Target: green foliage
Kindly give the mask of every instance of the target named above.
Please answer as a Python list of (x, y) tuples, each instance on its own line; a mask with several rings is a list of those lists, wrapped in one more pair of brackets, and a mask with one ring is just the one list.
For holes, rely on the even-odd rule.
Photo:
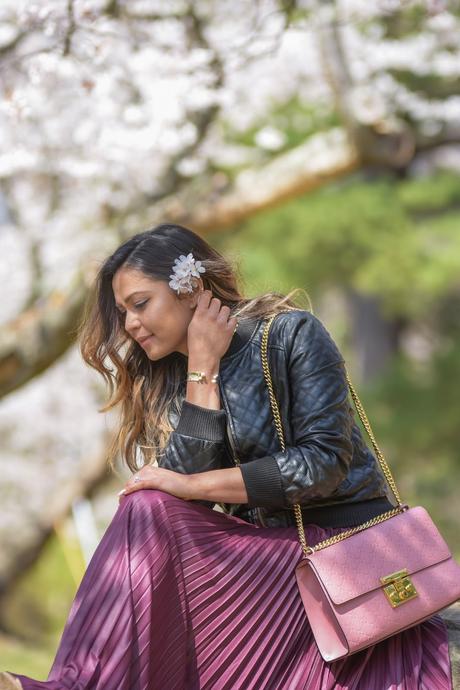
[[(60, 543), (54, 536), (46, 546), (42, 556), (33, 570), (20, 582), (8, 602), (5, 612), (8, 617), (11, 630), (20, 632), (27, 635), (32, 641), (36, 636), (53, 637), (60, 628), (68, 612), (69, 603), (73, 597), (76, 589), (76, 583), (71, 574)], [(72, 547), (69, 542), (68, 548), (78, 549), (77, 545)], [(38, 600), (36, 596), (37, 591), (41, 593)]]
[(440, 214), (453, 209), (460, 211), (460, 191), (459, 176), (447, 171), (438, 171), (436, 174), (414, 178), (405, 181), (399, 185), (398, 195), (405, 210), (410, 214), (412, 218), (417, 218), (431, 213)]
[(460, 217), (460, 192), (459, 177), (451, 173), (439, 173), (435, 176), (399, 181), (391, 177), (368, 181), (359, 175), (321, 189), (314, 193), (253, 217), (238, 228), (212, 238), (224, 251), (237, 252), (243, 237), (246, 271), (256, 292), (268, 283), (287, 290), (292, 286), (301, 286), (312, 292), (331, 287), (352, 287), (360, 292), (380, 296), (385, 314), (417, 318), (436, 306), (440, 298), (458, 291), (460, 271), (460, 235), (458, 228)]
[[(433, 356), (429, 362), (423, 364), (411, 362), (403, 353), (396, 356), (384, 374), (366, 386), (365, 395), (361, 397), (379, 446), (395, 473), (404, 500), (413, 505), (417, 503), (424, 505), (431, 514), (443, 535), (460, 559), (460, 540), (458, 532), (458, 492), (460, 485), (460, 435), (458, 422), (460, 410), (458, 383), (460, 376), (460, 348), (453, 342)], [(460, 338), (460, 329), (456, 338)]]
[(58, 645), (53, 648), (51, 644), (48, 646), (41, 646), (22, 643), (16, 639), (0, 638), (0, 649), (1, 669), (13, 673), (19, 673), (33, 678), (39, 680), (46, 680), (48, 674)]
[[(2, 661), (2, 669), (37, 678), (45, 679), (50, 669), (78, 584), (71, 575), (61, 542), (54, 535), (49, 541), (36, 565), (18, 584), (2, 608), (2, 618), (7, 624), (11, 638), (0, 638), (0, 657)], [(65, 546), (67, 552), (74, 551), (75, 560), (80, 559), (82, 576), (84, 568), (78, 546), (69, 540)]]
[(429, 16), (425, 2), (420, 2), (405, 7), (402, 3), (397, 10), (382, 17), (381, 21), (379, 22), (384, 29), (384, 38), (391, 39), (397, 40), (408, 36), (417, 34), (426, 28), (426, 21)]
[(409, 89), (431, 99), (446, 99), (452, 96), (460, 94), (460, 79), (449, 77), (442, 77), (437, 74), (426, 74), (420, 75), (412, 71), (401, 69), (389, 69), (387, 73), (392, 76), (399, 82)]

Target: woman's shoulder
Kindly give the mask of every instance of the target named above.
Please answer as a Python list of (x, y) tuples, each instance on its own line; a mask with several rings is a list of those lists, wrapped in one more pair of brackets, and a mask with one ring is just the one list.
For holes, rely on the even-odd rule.
[(286, 337), (290, 339), (294, 337), (300, 332), (305, 335), (308, 333), (312, 334), (317, 333), (323, 334), (326, 333), (331, 337), (326, 327), (320, 318), (312, 312), (305, 309), (298, 308), (294, 309), (289, 309), (275, 314), (271, 329), (282, 337)]
[(308, 310), (300, 308), (289, 308), (274, 314), (274, 320), (284, 328), (294, 327), (303, 323), (309, 323), (313, 324), (317, 323), (321, 323), (321, 320), (312, 312)]
[(321, 319), (310, 311), (298, 308), (300, 309), (290, 309), (276, 314), (271, 327), (273, 334), (272, 343), (283, 347), (289, 355), (295, 350), (307, 353), (321, 352), (322, 356), (328, 359), (343, 360), (343, 357), (333, 337)]

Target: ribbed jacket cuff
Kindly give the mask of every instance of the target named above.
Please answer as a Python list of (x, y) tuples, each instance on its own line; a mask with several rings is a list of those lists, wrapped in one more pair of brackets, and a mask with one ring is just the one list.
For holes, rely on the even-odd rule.
[(275, 458), (271, 456), (266, 456), (240, 465), (241, 470), (248, 498), (248, 503), (249, 507), (258, 507), (283, 508), (285, 501), (281, 478), (281, 472)]
[(225, 410), (216, 410), (208, 408), (191, 403), (187, 400), (183, 400), (181, 413), (175, 431), (181, 434), (206, 440), (219, 442), (224, 440), (226, 428), (227, 418)]

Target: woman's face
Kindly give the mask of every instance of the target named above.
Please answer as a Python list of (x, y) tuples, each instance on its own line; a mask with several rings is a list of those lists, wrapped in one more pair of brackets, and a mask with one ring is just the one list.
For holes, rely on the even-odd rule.
[[(129, 336), (140, 343), (150, 360), (157, 360), (175, 351), (188, 356), (187, 341), (187, 329), (193, 315), (200, 291), (204, 287), (200, 278), (200, 287), (192, 293), (179, 295), (165, 281), (152, 279), (139, 270), (122, 266), (115, 274), (112, 280), (112, 287), (117, 309), (123, 314), (125, 329)], [(147, 336), (147, 340), (139, 342)]]

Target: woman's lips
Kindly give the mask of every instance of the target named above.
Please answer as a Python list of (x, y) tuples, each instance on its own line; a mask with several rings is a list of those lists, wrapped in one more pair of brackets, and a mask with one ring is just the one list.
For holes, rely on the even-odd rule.
[(143, 347), (149, 343), (153, 337), (153, 335), (150, 336), (146, 338), (141, 341), (139, 341), (139, 344)]

